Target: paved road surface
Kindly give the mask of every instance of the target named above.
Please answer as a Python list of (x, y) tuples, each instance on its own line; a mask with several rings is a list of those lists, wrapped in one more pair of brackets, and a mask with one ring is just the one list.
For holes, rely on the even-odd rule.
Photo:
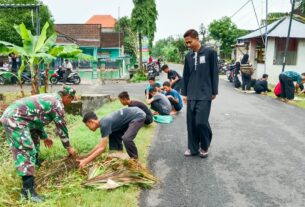
[[(185, 158), (183, 154), (186, 148), (186, 131), (185, 110), (177, 116), (171, 125), (160, 125), (157, 129), (150, 151), (149, 160), (149, 166), (160, 181), (159, 185), (154, 189), (145, 191), (141, 194), (140, 207), (217, 207), (228, 206), (232, 207), (273, 206), (281, 206), (294, 207), (305, 206), (305, 127), (304, 122), (305, 110), (300, 109), (280, 102), (268, 97), (251, 94), (243, 94), (234, 90), (228, 82), (220, 81), (220, 94), (213, 103), (210, 120), (214, 135), (208, 160), (197, 157)], [(143, 93), (146, 83), (138, 84), (86, 85), (75, 86), (79, 93), (107, 93), (116, 97), (121, 90), (128, 90), (133, 97), (143, 99)], [(0, 91), (16, 91), (16, 86), (1, 86)], [(178, 65), (172, 66), (177, 69)], [(57, 91), (57, 87), (52, 91)]]
[(185, 111), (178, 115), (172, 125), (160, 125), (154, 139), (149, 156), (149, 165), (154, 173), (160, 180), (159, 185), (153, 189), (144, 191), (141, 195), (140, 207), (220, 207), (224, 206), (241, 207), (283, 206), (292, 207), (305, 206), (305, 129), (304, 124), (305, 110), (300, 109), (280, 102), (269, 97), (251, 94), (244, 94), (234, 90), (229, 82), (221, 81), (219, 95), (213, 103), (210, 120), (214, 135), (208, 160), (197, 157), (185, 158), (183, 154), (187, 145)]

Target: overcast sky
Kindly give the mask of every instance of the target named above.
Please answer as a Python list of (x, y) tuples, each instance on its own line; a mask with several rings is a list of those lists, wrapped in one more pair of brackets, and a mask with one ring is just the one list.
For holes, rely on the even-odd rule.
[[(156, 40), (170, 36), (182, 35), (186, 30), (191, 28), (198, 29), (200, 24), (203, 23), (206, 27), (213, 19), (218, 19), (224, 16), (231, 16), (248, 0), (156, 0), (158, 14)], [(133, 8), (132, 0), (41, 0), (48, 6), (52, 13), (56, 23), (83, 23), (93, 15), (98, 14), (109, 14), (116, 18), (119, 16), (118, 11), (120, 6), (120, 16), (130, 16)], [(254, 29), (258, 28), (252, 4), (250, 3), (231, 19), (241, 28), (244, 29)], [(269, 12), (286, 12), (290, 10), (290, 0), (269, 0)], [(260, 19), (265, 16), (265, 4), (266, 0), (253, 0), (259, 20)]]

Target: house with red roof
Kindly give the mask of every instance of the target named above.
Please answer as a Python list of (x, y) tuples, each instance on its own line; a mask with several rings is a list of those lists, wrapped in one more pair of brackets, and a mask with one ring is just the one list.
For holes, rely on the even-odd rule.
[(85, 24), (99, 24), (103, 28), (103, 32), (114, 32), (115, 30), (115, 25), (117, 21), (115, 18), (110, 15), (94, 15), (89, 19), (87, 20)]

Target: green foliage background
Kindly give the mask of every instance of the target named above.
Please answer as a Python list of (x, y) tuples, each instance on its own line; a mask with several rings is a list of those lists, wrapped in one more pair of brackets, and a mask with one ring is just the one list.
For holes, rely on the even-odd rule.
[[(30, 9), (15, 9), (2, 8), (0, 11), (0, 40), (5, 41), (21, 46), (22, 44), (21, 39), (14, 28), (14, 24), (18, 25), (24, 23), (27, 28), (30, 29), (33, 35), (36, 34), (36, 24), (35, 11), (33, 11), (33, 18), (34, 26), (32, 23), (32, 13)], [(47, 22), (49, 22), (50, 26), (47, 34), (52, 34), (54, 31), (54, 21), (52, 15), (47, 6), (44, 5), (40, 7), (40, 22), (41, 28)], [(40, 2), (37, 0), (0, 0), (0, 4), (36, 4)]]

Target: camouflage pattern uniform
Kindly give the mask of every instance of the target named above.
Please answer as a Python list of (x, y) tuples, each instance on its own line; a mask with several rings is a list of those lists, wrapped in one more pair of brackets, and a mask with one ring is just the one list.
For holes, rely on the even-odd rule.
[(40, 139), (45, 139), (49, 137), (44, 130), (44, 126), (48, 124), (52, 121), (54, 121), (57, 129), (58, 135), (60, 136), (63, 146), (66, 148), (70, 146), (68, 132), (64, 118), (64, 108), (60, 94), (40, 94), (18, 100), (8, 107), (3, 114), (0, 121), (3, 125), (9, 145), (11, 149), (18, 175), (23, 176), (33, 176), (35, 167), (36, 155), (39, 151), (39, 145)]

